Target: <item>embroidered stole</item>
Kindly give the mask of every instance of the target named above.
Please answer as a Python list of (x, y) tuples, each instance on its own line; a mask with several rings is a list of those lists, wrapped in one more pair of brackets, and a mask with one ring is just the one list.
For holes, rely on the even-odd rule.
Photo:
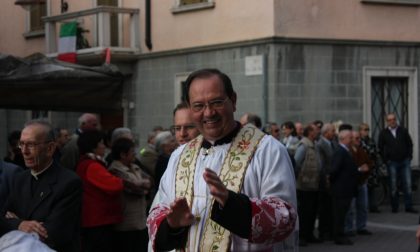
[[(257, 148), (260, 141), (265, 134), (250, 123), (242, 127), (234, 139), (229, 149), (222, 166), (219, 176), (226, 187), (233, 192), (239, 193), (242, 188), (246, 170)], [(200, 135), (186, 145), (182, 153), (177, 167), (175, 189), (176, 197), (185, 197), (191, 207), (194, 199), (194, 181), (195, 169), (201, 146), (204, 138)], [(200, 243), (200, 251), (228, 251), (230, 244), (230, 232), (211, 220), (209, 213), (204, 224), (203, 232)], [(214, 202), (213, 198), (210, 209), (212, 209)]]

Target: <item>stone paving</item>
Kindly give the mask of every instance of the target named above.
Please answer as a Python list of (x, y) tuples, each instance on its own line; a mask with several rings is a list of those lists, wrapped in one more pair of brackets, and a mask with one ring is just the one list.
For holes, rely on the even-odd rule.
[[(370, 213), (368, 219), (368, 230), (374, 233), (371, 235), (359, 235), (350, 238), (355, 244), (351, 246), (335, 245), (333, 241), (329, 241), (319, 244), (310, 244), (306, 247), (300, 247), (300, 252), (328, 252), (337, 251), (341, 252), (352, 251), (362, 252), (366, 251), (395, 252), (413, 252), (417, 251), (417, 246), (415, 236), (418, 225), (419, 218), (419, 214), (412, 214), (401, 211), (398, 213), (391, 213), (390, 208), (385, 206), (381, 206), (381, 213)], [(416, 205), (416, 209), (420, 210), (420, 206)]]

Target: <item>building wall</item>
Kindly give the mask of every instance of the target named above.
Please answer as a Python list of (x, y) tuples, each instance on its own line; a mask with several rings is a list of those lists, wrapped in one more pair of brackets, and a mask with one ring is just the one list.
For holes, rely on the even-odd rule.
[(334, 39), (369, 40), (398, 41), (420, 41), (420, 31), (417, 26), (420, 21), (420, 7), (418, 6), (362, 3), (362, 0), (313, 0), (307, 1), (285, 0), (279, 0), (274, 2), (276, 16), (275, 17), (274, 28), (276, 36), (290, 38), (311, 38)]

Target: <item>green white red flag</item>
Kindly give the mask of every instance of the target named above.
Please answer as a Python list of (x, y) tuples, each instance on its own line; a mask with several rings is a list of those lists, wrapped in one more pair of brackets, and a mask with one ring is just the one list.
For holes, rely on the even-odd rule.
[(58, 50), (58, 57), (57, 57), (59, 60), (74, 63), (76, 63), (76, 55), (77, 57), (76, 48), (76, 40), (77, 26), (77, 22), (75, 21), (71, 21), (73, 22), (69, 22), (61, 24), (60, 31)]

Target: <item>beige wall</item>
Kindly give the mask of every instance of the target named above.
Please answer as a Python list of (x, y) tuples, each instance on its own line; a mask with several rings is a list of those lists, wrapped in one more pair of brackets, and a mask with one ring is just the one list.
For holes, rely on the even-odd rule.
[(20, 56), (26, 56), (35, 52), (43, 51), (44, 45), (42, 38), (37, 38), (25, 39), (23, 35), (25, 31), (26, 24), (26, 10), (19, 6), (14, 5), (14, 1), (3, 1), (0, 10), (0, 52)]
[(278, 0), (274, 2), (276, 11), (275, 32), (276, 36), (306, 38), (372, 40), (399, 41), (420, 41), (420, 7), (398, 5), (368, 4), (361, 3), (362, 0)]
[[(411, 7), (394, 5), (362, 4), (360, 0), (225, 0), (215, 0), (215, 8), (173, 14), (171, 10), (174, 6), (176, 0), (152, 0), (152, 34), (153, 52), (235, 42), (276, 36), (290, 38), (309, 38), (398, 41), (420, 41), (420, 30), (418, 26), (420, 22), (420, 7)], [(25, 10), (19, 6), (14, 5), (14, 1), (4, 1), (0, 13), (0, 52), (23, 56), (36, 52), (44, 52), (44, 37), (24, 38), (26, 14)], [(145, 0), (119, 0), (120, 6), (140, 9), (140, 35), (141, 49), (144, 54), (150, 52), (145, 45)], [(97, 0), (79, 1), (68, 1), (70, 12), (93, 7)], [(50, 10), (53, 15), (59, 14), (59, 0), (48, 0), (50, 4)], [(126, 17), (123, 25), (125, 41), (128, 40), (128, 25)], [(89, 18), (86, 24), (90, 23)]]
[[(152, 4), (152, 27), (153, 51), (157, 51), (208, 45), (230, 42), (240, 41), (266, 37), (274, 35), (273, 24), (274, 20), (273, 15), (273, 0), (230, 0), (226, 1), (216, 0), (215, 8), (196, 11), (173, 14), (171, 11), (175, 1), (171, 0), (154, 0)], [(145, 11), (141, 11), (142, 19)]]

